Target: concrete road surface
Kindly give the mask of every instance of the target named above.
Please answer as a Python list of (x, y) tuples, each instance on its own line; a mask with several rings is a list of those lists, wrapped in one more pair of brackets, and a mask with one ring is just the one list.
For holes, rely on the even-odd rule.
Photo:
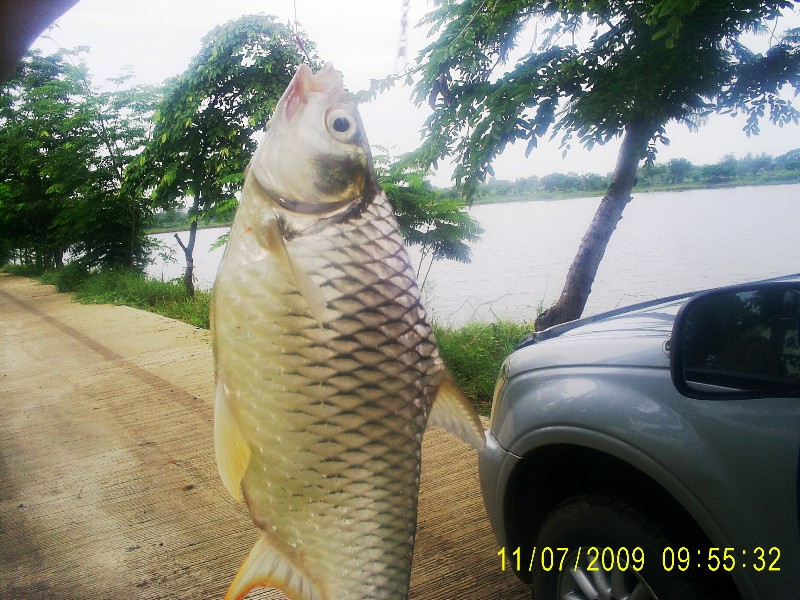
[[(246, 510), (232, 501), (222, 488), (214, 462), (212, 434), (213, 372), (209, 332), (164, 317), (126, 307), (82, 305), (44, 285), (0, 273), (0, 599), (145, 599), (221, 598), (238, 567), (258, 536)], [(442, 430), (432, 429), (425, 435), (418, 532), (410, 599), (475, 599), (520, 600), (531, 595), (510, 571), (503, 572), (478, 491), (475, 452)], [(279, 591), (254, 591), (248, 598), (285, 598)]]

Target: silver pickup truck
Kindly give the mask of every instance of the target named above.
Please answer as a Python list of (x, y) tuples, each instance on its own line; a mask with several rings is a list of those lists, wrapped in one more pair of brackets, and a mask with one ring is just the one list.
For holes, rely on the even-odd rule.
[(481, 485), (485, 504), (498, 541), (498, 561), (532, 586), (534, 600), (717, 599), (765, 600), (800, 598), (799, 453), (800, 449), (800, 274), (776, 279), (659, 300), (568, 323), (532, 335), (506, 360), (497, 384), (485, 451), (479, 457)]

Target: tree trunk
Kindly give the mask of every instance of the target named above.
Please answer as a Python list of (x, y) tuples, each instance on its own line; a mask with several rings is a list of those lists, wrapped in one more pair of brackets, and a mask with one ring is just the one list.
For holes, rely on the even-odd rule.
[(187, 293), (190, 297), (194, 297), (195, 293), (193, 277), (193, 250), (196, 236), (197, 226), (197, 221), (191, 223), (189, 234), (189, 242), (185, 245), (177, 233), (173, 235), (184, 253), (186, 264), (183, 279)]
[(188, 243), (185, 246), (177, 233), (174, 236), (184, 253), (186, 262), (186, 266), (183, 278), (187, 293), (190, 297), (194, 297), (195, 293), (193, 277), (193, 251), (195, 244), (197, 228), (197, 218), (200, 202), (199, 193), (195, 198), (192, 211), (190, 213), (195, 217), (190, 226), (189, 237)]
[(130, 221), (130, 243), (128, 249), (128, 267), (133, 270), (136, 267), (135, 258), (136, 220), (135, 207), (134, 209), (133, 201), (129, 199), (128, 202), (128, 210)]
[(647, 145), (654, 132), (655, 128), (639, 123), (633, 123), (626, 128), (616, 165), (608, 191), (603, 198), (591, 223), (581, 242), (580, 246), (567, 274), (565, 285), (558, 301), (539, 316), (534, 323), (537, 331), (581, 317), (591, 291), (596, 274), (612, 234), (621, 218), (625, 207), (631, 199), (631, 191), (636, 182), (636, 175), (639, 163), (646, 153)]

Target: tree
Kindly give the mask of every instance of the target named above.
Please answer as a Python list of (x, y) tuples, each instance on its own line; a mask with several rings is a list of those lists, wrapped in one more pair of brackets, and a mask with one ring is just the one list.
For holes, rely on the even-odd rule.
[[(118, 195), (125, 165), (139, 149), (146, 134), (147, 108), (152, 102), (152, 90), (133, 88), (101, 93), (94, 89), (86, 67), (80, 60), (82, 48), (44, 56), (38, 51), (30, 52), (19, 66), (15, 74), (0, 91), (0, 233), (26, 258), (40, 266), (61, 266), (65, 251), (89, 266), (104, 264), (140, 265), (146, 256), (145, 237), (141, 228), (145, 215), (142, 207)], [(126, 81), (125, 77), (115, 82), (120, 85)]]
[[(456, 157), (455, 182), (468, 197), (474, 193), (477, 183), (493, 173), (491, 163), (509, 143), (525, 139), (530, 153), (545, 134), (561, 135), (565, 154), (574, 136), (589, 149), (621, 136), (621, 147), (609, 187), (570, 267), (560, 299), (536, 320), (539, 329), (581, 316), (606, 246), (630, 198), (641, 160), (655, 156), (655, 142), (666, 142), (664, 126), (674, 120), (695, 127), (701, 118), (712, 111), (747, 114), (746, 134), (756, 134), (761, 117), (780, 124), (798, 123), (798, 111), (778, 94), (784, 84), (800, 85), (800, 30), (789, 31), (764, 54), (753, 53), (740, 41), (743, 33), (763, 29), (795, 6), (790, 0), (646, 0), (634, 3), (617, 0), (572, 1), (556, 0), (489, 2), (482, 0), (439, 0), (437, 9), (425, 18), (439, 36), (418, 55), (416, 102), (429, 102), (434, 112), (425, 125), (425, 139), (416, 156), (422, 164), (435, 164), (446, 156)], [(531, 47), (512, 67), (504, 69), (516, 47)]]
[(754, 157), (750, 152), (745, 157), (737, 162), (737, 173), (743, 175), (756, 175), (774, 170), (775, 164), (775, 158), (763, 153)]
[(14, 76), (0, 91), (0, 237), (6, 240), (13, 251), (37, 266), (50, 266), (57, 262), (64, 251), (51, 236), (50, 228), (57, 214), (57, 203), (46, 193), (51, 186), (46, 174), (48, 149), (53, 139), (52, 133), (56, 124), (65, 122), (70, 108), (66, 101), (69, 89), (58, 78), (61, 71), (58, 57), (43, 57), (33, 54), (17, 71)]
[(637, 179), (637, 183), (640, 182), (646, 185), (656, 186), (666, 184), (668, 180), (668, 169), (667, 165), (649, 162), (639, 169)]
[(790, 151), (774, 159), (777, 167), (788, 170), (800, 170), (800, 148)]
[(666, 166), (670, 182), (674, 184), (682, 183), (693, 169), (692, 163), (688, 160), (684, 158), (677, 158), (669, 161)]
[(155, 125), (153, 137), (140, 157), (126, 173), (127, 185), (134, 193), (149, 196), (154, 207), (168, 209), (187, 198), (192, 199), (189, 211), (191, 222), (189, 237), (186, 244), (175, 234), (187, 260), (184, 281), (189, 294), (194, 295), (193, 270), (193, 255), (198, 219), (208, 219), (218, 211), (228, 209), (236, 202), (235, 195), (243, 181), (243, 172), (256, 146), (253, 135), (263, 128), (303, 57), (301, 48), (313, 53), (313, 46), (307, 39), (269, 16), (245, 16), (214, 29), (203, 38), (201, 50), (184, 73), (171, 82), (154, 116)]

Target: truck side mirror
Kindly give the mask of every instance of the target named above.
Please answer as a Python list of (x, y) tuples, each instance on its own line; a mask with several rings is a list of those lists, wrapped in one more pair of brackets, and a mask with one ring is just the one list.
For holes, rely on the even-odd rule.
[(694, 296), (684, 304), (674, 322), (670, 347), (671, 372), (674, 384), (680, 393), (689, 397), (711, 399), (715, 398), (800, 397), (800, 283), (772, 281), (714, 290)]

